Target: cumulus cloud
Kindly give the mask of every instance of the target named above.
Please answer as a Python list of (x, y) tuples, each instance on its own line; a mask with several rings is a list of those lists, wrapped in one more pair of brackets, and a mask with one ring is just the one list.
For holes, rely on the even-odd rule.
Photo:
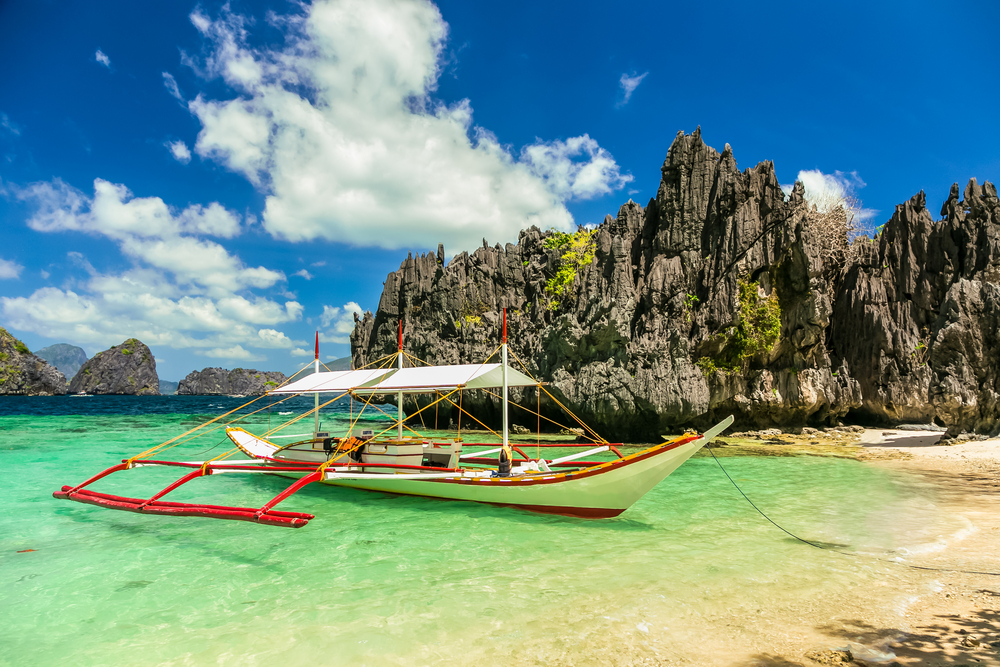
[(183, 164), (187, 164), (190, 162), (192, 155), (185, 142), (179, 140), (171, 142), (166, 142), (164, 145), (168, 148), (175, 159)]
[(322, 314), (320, 318), (321, 326), (329, 331), (321, 332), (320, 341), (342, 344), (350, 343), (350, 334), (355, 328), (354, 315), (362, 316), (363, 312), (360, 306), (354, 302), (349, 302), (343, 306), (337, 307), (324, 305)]
[(302, 348), (295, 348), (290, 351), (291, 356), (300, 357), (315, 357), (315, 351), (310, 349)]
[(643, 80), (648, 74), (648, 72), (638, 75), (634, 73), (630, 75), (623, 73), (620, 78), (620, 86), (622, 90), (623, 98), (618, 104), (619, 107), (627, 104), (636, 88), (641, 84)]
[[(827, 174), (817, 169), (813, 170), (803, 170), (798, 173), (796, 180), (802, 182), (805, 191), (804, 198), (821, 212), (827, 212), (846, 202), (850, 204), (859, 201), (858, 191), (867, 185), (855, 170), (847, 173), (836, 170), (833, 174)], [(878, 214), (878, 210), (865, 208), (858, 205), (855, 209), (855, 219), (857, 223), (862, 224), (872, 219)], [(782, 189), (787, 196), (791, 193), (793, 185), (781, 185)]]
[(572, 219), (563, 202), (568, 198), (595, 196), (615, 190), (631, 177), (622, 176), (612, 157), (587, 136), (533, 145), (529, 154), (515, 155), (488, 131), (473, 124), (471, 103), (465, 99), (448, 106), (432, 99), (441, 72), (448, 27), (435, 6), (428, 2), (384, 0), (345, 0), (340, 2), (316, 1), (299, 16), (273, 18), (272, 22), (286, 31), (283, 49), (255, 49), (246, 44), (250, 22), (224, 8), (216, 19), (196, 10), (190, 20), (205, 38), (206, 47), (200, 56), (185, 55), (184, 61), (203, 77), (223, 79), (235, 92), (231, 99), (211, 99), (199, 94), (188, 107), (203, 125), (193, 151), (241, 174), (267, 195), (261, 224), (272, 235), (293, 241), (324, 239), (393, 249), (441, 241), (453, 248), (471, 248), (480, 242), (485, 228), (498, 241), (514, 240), (519, 230), (530, 225), (572, 230)]
[(290, 348), (294, 343), (273, 326), (300, 319), (304, 308), (293, 299), (280, 303), (251, 291), (278, 286), (285, 278), (282, 273), (262, 266), (250, 267), (217, 242), (203, 237), (232, 238), (241, 232), (239, 217), (215, 202), (175, 210), (157, 197), (135, 198), (125, 186), (96, 179), (92, 197), (59, 180), (34, 184), (16, 191), (17, 197), (36, 206), (28, 226), (42, 233), (81, 232), (111, 239), (134, 266), (120, 273), (101, 273), (79, 252), (68, 253), (68, 262), (88, 275), (63, 289), (44, 287), (27, 297), (0, 297), (0, 312), (11, 327), (100, 347), (134, 335), (151, 345), (197, 349), (198, 353), (225, 359), (259, 359), (245, 348)]
[(307, 280), (311, 280), (314, 276), (304, 269), (296, 272), (291, 275), (299, 276)]
[(15, 279), (19, 278), (20, 274), (24, 267), (21, 265), (9, 260), (0, 259), (0, 279)]
[[(634, 179), (631, 175), (622, 175), (611, 155), (586, 134), (566, 141), (537, 142), (522, 149), (522, 161), (555, 192), (565, 199), (588, 199), (612, 193)], [(576, 159), (585, 156), (584, 160)]]
[(111, 63), (110, 59), (101, 49), (97, 49), (94, 57), (97, 62), (102, 65), (109, 69), (111, 68)]
[(302, 345), (304, 341), (293, 341), (287, 337), (284, 333), (273, 329), (262, 329), (258, 332), (258, 336), (261, 340), (259, 347), (278, 348), (286, 349), (291, 348), (296, 344)]

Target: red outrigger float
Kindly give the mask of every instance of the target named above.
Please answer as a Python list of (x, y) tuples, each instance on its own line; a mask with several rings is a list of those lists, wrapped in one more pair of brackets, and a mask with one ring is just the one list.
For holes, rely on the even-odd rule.
[[(76, 486), (63, 486), (53, 497), (109, 508), (151, 515), (207, 517), (297, 528), (306, 525), (315, 515), (274, 510), (277, 505), (306, 486), (315, 483), (398, 494), (487, 503), (558, 515), (587, 518), (607, 518), (619, 515), (734, 421), (731, 416), (702, 435), (687, 434), (627, 455), (576, 418), (539, 382), (507, 365), (506, 320), (504, 315), (501, 363), (448, 366), (405, 367), (401, 327), (398, 353), (389, 356), (395, 367), (319, 373), (318, 336), (313, 374), (267, 393), (271, 396), (314, 395), (314, 409), (258, 437), (234, 424), (249, 415), (238, 415), (218, 425), (261, 397), (105, 470)], [(483, 390), (502, 399), (503, 427), (499, 443), (463, 443), (460, 436), (450, 441), (404, 435), (403, 395), (408, 394), (434, 394), (434, 400), (410, 416), (415, 416), (441, 403), (479, 421), (461, 408), (461, 391)], [(521, 447), (510, 443), (508, 427), (508, 387), (534, 387), (565, 410), (593, 441), (589, 444), (535, 442)], [(267, 473), (297, 478), (289, 487), (259, 508), (171, 502), (162, 498), (193, 479), (221, 473)], [(147, 466), (179, 467), (190, 472), (148, 499), (130, 498), (92, 491), (85, 488), (112, 473)], [(190, 462), (150, 459), (160, 451), (224, 427), (235, 448), (213, 460)], [(365, 405), (351, 424), (346, 436), (339, 439), (319, 430), (319, 409), (347, 395)], [(375, 396), (396, 394), (398, 411), (393, 426), (378, 434), (353, 431), (368, 406), (383, 411), (372, 402)], [(315, 425), (308, 438), (282, 447), (271, 440), (283, 437), (279, 431), (311, 414)], [(540, 451), (550, 448), (588, 448), (582, 452), (546, 460)], [(618, 456), (612, 460), (581, 460), (604, 451)], [(223, 460), (242, 451), (250, 460)], [(521, 405), (514, 405), (537, 416), (540, 430), (542, 415)], [(464, 452), (464, 447), (483, 446), (491, 449)], [(337, 395), (320, 405), (319, 394)], [(534, 459), (523, 449), (536, 447)], [(497, 460), (486, 456), (498, 452)], [(491, 388), (502, 388), (499, 396)]]

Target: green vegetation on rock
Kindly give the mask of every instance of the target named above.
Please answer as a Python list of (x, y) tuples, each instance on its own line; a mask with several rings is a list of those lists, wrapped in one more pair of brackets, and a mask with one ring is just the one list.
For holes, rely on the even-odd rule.
[(737, 315), (737, 322), (724, 333), (725, 345), (717, 358), (713, 359), (704, 356), (695, 363), (707, 376), (719, 369), (727, 372), (746, 371), (753, 357), (759, 354), (770, 351), (780, 336), (781, 320), (781, 311), (776, 291), (765, 297), (760, 294), (758, 283), (738, 278)]
[(582, 268), (592, 263), (595, 259), (596, 245), (594, 237), (596, 230), (588, 230), (580, 228), (577, 232), (570, 234), (554, 230), (543, 244), (546, 249), (555, 249), (562, 250), (560, 265), (556, 274), (546, 282), (545, 292), (550, 298), (548, 309), (555, 312), (560, 307), (563, 296), (573, 285), (577, 275)]
[[(482, 315), (489, 311), (489, 307), (480, 300), (475, 305), (470, 302), (464, 303), (460, 312), (460, 316), (466, 326), (474, 326), (482, 324)], [(460, 327), (463, 322), (459, 322)]]

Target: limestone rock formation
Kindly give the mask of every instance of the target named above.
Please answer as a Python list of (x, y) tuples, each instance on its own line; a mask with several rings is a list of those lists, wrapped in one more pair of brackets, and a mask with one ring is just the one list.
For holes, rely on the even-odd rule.
[(66, 379), (62, 373), (43, 359), (31, 353), (24, 343), (11, 335), (4, 328), (0, 327), (0, 395), (40, 395), (45, 396), (66, 394)]
[(40, 357), (56, 368), (68, 378), (72, 378), (88, 358), (86, 353), (82, 348), (69, 344), (61, 343), (41, 348), (35, 352), (36, 356)]
[(131, 338), (118, 345), (97, 354), (85, 363), (71, 381), (69, 389), (70, 393), (137, 395), (159, 395), (159, 384), (154, 357), (147, 346), (135, 338)]
[[(521, 232), (518, 243), (459, 253), (445, 266), (443, 250), (407, 259), (387, 277), (377, 312), (358, 319), (351, 339), (355, 368), (395, 350), (397, 321), (403, 319), (408, 353), (432, 363), (480, 362), (498, 345), (500, 309), (508, 308), (511, 349), (535, 377), (551, 383), (546, 389), (609, 439), (652, 440), (685, 424), (700, 426), (734, 412), (742, 423), (760, 426), (833, 423), (847, 415), (879, 421), (935, 419), (955, 429), (992, 429), (997, 423), (998, 290), (1000, 213), (994, 186), (970, 184), (960, 202), (956, 185), (938, 223), (925, 211), (922, 194), (899, 208), (875, 242), (862, 237), (846, 252), (830, 252), (800, 183), (786, 198), (769, 161), (740, 172), (729, 144), (721, 153), (704, 144), (699, 132), (677, 135), (663, 164), (658, 192), (644, 207), (630, 200), (592, 232), (568, 236), (532, 228)], [(496, 422), (499, 411), (495, 397), (468, 394), (464, 401), (483, 419)], [(515, 408), (511, 418), (533, 427), (536, 419)], [(558, 411), (543, 393), (542, 412), (554, 417)], [(513, 395), (535, 406), (534, 389)]]
[(937, 422), (955, 436), (962, 431), (995, 432), (1000, 424), (1000, 204), (995, 186), (987, 181), (982, 187), (972, 178), (960, 196), (959, 184), (954, 184), (936, 222), (927, 208), (923, 191), (896, 208), (877, 240), (859, 240), (859, 260), (843, 270), (830, 333), (831, 342), (862, 386), (862, 413), (882, 421)]
[(270, 372), (238, 368), (231, 370), (216, 367), (191, 372), (179, 383), (176, 394), (181, 395), (259, 395), (285, 382), (286, 376), (279, 372)]

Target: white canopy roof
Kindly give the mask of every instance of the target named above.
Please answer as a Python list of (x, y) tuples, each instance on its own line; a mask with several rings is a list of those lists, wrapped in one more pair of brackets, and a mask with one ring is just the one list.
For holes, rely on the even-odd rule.
[[(317, 373), (272, 391), (276, 394), (287, 394), (329, 392), (341, 393), (352, 390), (359, 394), (390, 393), (428, 393), (436, 391), (450, 391), (457, 388), (476, 389), (499, 387), (503, 384), (501, 363), (477, 364), (420, 367), (399, 369), (382, 369)], [(507, 384), (511, 387), (534, 386), (536, 382), (522, 373), (507, 366)]]
[(292, 394), (325, 392), (342, 393), (393, 372), (394, 369), (370, 369), (366, 370), (323, 372), (313, 374), (268, 392), (274, 394)]

